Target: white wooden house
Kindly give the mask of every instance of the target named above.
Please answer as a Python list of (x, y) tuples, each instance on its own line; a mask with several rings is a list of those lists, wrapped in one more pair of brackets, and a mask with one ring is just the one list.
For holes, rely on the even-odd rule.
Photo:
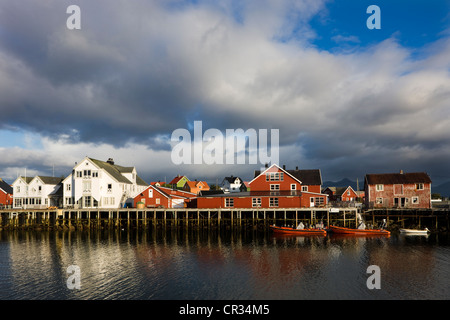
[(63, 206), (67, 208), (69, 207), (80, 208), (118, 208), (133, 204), (133, 198), (149, 186), (137, 174), (135, 167), (127, 167), (116, 165), (111, 157), (107, 162), (86, 157), (75, 165), (70, 175), (63, 180)]
[(238, 177), (231, 176), (229, 177), (225, 177), (220, 186), (224, 193), (244, 192), (248, 190), (247, 189), (243, 181)]
[(54, 206), (57, 207), (61, 205), (62, 192), (61, 191), (62, 183), (63, 178), (51, 177), (44, 176), (26, 177), (19, 176), (12, 185), (14, 193), (13, 194), (14, 208), (38, 209), (42, 209)]

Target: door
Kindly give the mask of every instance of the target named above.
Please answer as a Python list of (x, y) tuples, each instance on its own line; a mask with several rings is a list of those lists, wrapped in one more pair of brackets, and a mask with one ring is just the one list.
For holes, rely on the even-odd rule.
[(310, 197), (310, 207), (314, 207), (314, 197)]

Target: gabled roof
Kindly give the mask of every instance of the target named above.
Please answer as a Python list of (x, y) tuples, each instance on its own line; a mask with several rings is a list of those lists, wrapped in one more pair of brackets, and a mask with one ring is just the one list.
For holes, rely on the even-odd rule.
[(248, 183), (250, 184), (258, 177), (263, 174), (267, 172), (273, 172), (268, 170), (270, 170), (274, 167), (278, 168), (280, 172), (281, 171), (287, 174), (300, 183), (303, 183), (299, 179), (291, 175), (289, 172), (284, 169), (283, 169), (276, 164), (272, 164), (271, 166), (267, 168), (262, 172), (259, 170), (255, 170), (254, 173), (254, 178)]
[[(278, 165), (274, 164), (273, 165), (262, 172), (263, 173), (275, 166), (280, 170), (283, 172), (287, 173), (292, 177), (293, 177), (297, 180), (303, 185), (322, 185), (322, 182), (321, 173), (319, 169), (306, 170), (297, 170), (299, 169), (291, 170), (287, 170), (280, 168)], [(260, 170), (255, 170), (254, 177), (255, 178), (261, 174)]]
[(122, 175), (122, 172), (124, 172), (120, 170), (127, 167), (117, 166), (119, 165), (114, 165), (110, 163), (95, 159), (91, 158), (87, 158), (91, 161), (98, 167), (105, 170), (108, 173), (116, 180), (119, 182), (127, 183), (128, 184), (132, 184), (132, 182)]
[(0, 177), (0, 189), (2, 189), (5, 193), (9, 194), (13, 194), (13, 188), (7, 183), (2, 179)]
[(349, 188), (355, 192), (356, 193), (351, 186), (347, 186), (349, 187), (327, 187), (324, 191), (327, 189), (331, 190), (333, 193), (333, 195), (340, 196), (344, 194)]
[(63, 181), (64, 178), (58, 177), (39, 176), (38, 176), (35, 177), (39, 178), (44, 184), (56, 185), (62, 181)]
[(20, 179), (24, 181), (27, 185), (28, 184), (34, 179), (34, 177), (30, 177), (28, 176), (26, 177), (20, 176), (13, 182), (15, 182)]
[(418, 172), (416, 173), (398, 173), (376, 174), (367, 174), (365, 179), (368, 184), (404, 184), (425, 183), (430, 183), (432, 182), (430, 178), (427, 173), (423, 172)]
[(228, 181), (230, 183), (234, 183), (236, 179), (239, 179), (241, 182), (242, 184), (243, 180), (239, 177), (231, 176), (227, 177), (225, 177), (224, 180)]
[(189, 188), (196, 188), (200, 183), (207, 187), (209, 187), (209, 185), (205, 182), (207, 181), (187, 181), (186, 184), (187, 184)]
[[(124, 176), (123, 177), (123, 173), (132, 173), (135, 168), (133, 167), (127, 167), (121, 166), (107, 162), (91, 158), (87, 158), (91, 161), (98, 167), (105, 170), (108, 173), (115, 179), (119, 182), (130, 184), (132, 184), (132, 182)], [(141, 178), (137, 175), (136, 176), (136, 184), (139, 185), (147, 186), (148, 184)]]
[(184, 178), (188, 181), (190, 180), (185, 176), (181, 176), (179, 175), (173, 179), (172, 180), (169, 184), (177, 184), (180, 180)]

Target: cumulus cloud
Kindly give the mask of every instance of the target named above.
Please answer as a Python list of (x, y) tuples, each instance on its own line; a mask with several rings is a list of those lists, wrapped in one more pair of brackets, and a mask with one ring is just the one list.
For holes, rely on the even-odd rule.
[[(24, 165), (34, 162), (48, 165), (49, 160), (65, 168), (86, 155), (107, 159), (112, 156), (121, 164), (131, 163), (145, 171), (148, 179), (184, 172), (211, 177), (228, 174), (230, 167), (173, 166), (170, 161), (169, 135), (177, 128), (188, 128), (196, 120), (202, 120), (204, 128), (233, 129), (280, 129), (280, 162), (292, 167), (322, 168), (332, 179), (346, 174), (361, 176), (371, 170), (393, 171), (398, 169), (428, 171), (450, 179), (450, 172), (429, 154), (437, 154), (443, 163), (450, 160), (448, 135), (450, 106), (450, 40), (444, 32), (441, 40), (415, 51), (399, 44), (396, 35), (364, 48), (355, 35), (334, 35), (333, 42), (359, 44), (356, 50), (328, 52), (310, 44), (318, 34), (310, 25), (311, 18), (326, 14), (326, 1), (272, 1), (122, 1), (78, 1), (82, 16), (81, 30), (67, 30), (66, 25), (68, 1), (25, 1), (3, 1), (0, 5), (0, 128), (20, 127), (40, 137), (42, 145), (39, 149), (2, 148), (10, 160), (0, 159), (0, 165), (13, 168), (15, 159)], [(242, 165), (235, 168), (237, 174), (251, 173), (255, 166)]]

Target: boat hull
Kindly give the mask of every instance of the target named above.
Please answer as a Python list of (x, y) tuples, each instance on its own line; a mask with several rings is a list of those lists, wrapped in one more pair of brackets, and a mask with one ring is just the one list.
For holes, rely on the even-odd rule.
[(287, 227), (270, 226), (270, 228), (273, 232), (278, 234), (295, 235), (320, 235), (324, 236), (326, 235), (326, 231), (322, 229), (296, 229), (288, 227)]
[(336, 234), (357, 235), (390, 235), (390, 232), (386, 230), (380, 229), (356, 229), (333, 226), (328, 227), (332, 232)]
[(412, 235), (427, 235), (429, 231), (428, 230), (424, 230), (408, 229), (401, 229), (399, 230), (401, 234)]

